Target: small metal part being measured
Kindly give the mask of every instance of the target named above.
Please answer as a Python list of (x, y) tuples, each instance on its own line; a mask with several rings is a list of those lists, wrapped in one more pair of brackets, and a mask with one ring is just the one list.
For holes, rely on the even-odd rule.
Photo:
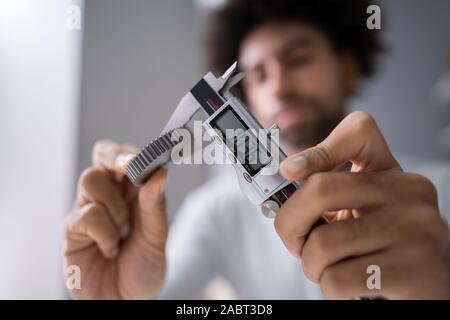
[(141, 186), (151, 175), (156, 169), (168, 163), (171, 159), (171, 153), (174, 146), (181, 142), (182, 136), (176, 131), (179, 129), (175, 129), (162, 134), (157, 138), (153, 140), (139, 152), (136, 156), (126, 163), (125, 168), (125, 173), (134, 185)]

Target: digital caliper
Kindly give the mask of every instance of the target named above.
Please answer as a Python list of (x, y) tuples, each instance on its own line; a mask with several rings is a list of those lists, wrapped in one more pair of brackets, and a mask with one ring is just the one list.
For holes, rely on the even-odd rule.
[[(156, 169), (171, 162), (171, 153), (174, 147), (181, 142), (180, 129), (189, 130), (196, 140), (201, 138), (193, 132), (194, 122), (201, 121), (203, 128), (211, 135), (212, 140), (220, 146), (235, 168), (241, 189), (253, 204), (260, 206), (264, 215), (270, 218), (274, 218), (279, 208), (299, 187), (298, 183), (285, 180), (279, 173), (278, 165), (286, 156), (277, 143), (273, 138), (271, 133), (276, 126), (266, 131), (250, 113), (245, 105), (229, 91), (244, 77), (244, 73), (237, 73), (237, 61), (222, 76), (217, 78), (209, 71), (181, 100), (159, 137), (152, 141), (127, 163), (125, 171), (130, 180), (137, 186), (142, 185)], [(262, 131), (267, 133), (263, 140), (257, 133)], [(239, 133), (231, 136), (226, 133), (231, 130)], [(317, 224), (326, 223), (325, 218), (321, 218)]]

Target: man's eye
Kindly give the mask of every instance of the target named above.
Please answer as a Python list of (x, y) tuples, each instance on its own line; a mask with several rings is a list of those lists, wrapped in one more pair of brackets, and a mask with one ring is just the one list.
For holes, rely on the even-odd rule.
[(288, 60), (288, 65), (292, 67), (296, 67), (303, 66), (307, 64), (312, 60), (310, 56), (298, 56), (300, 57), (295, 57)]
[(255, 82), (260, 84), (264, 82), (266, 78), (265, 73), (261, 71), (257, 72), (254, 72), (252, 78)]

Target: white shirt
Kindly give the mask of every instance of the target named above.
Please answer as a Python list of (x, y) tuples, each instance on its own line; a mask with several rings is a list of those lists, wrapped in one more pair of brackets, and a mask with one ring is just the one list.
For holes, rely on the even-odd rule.
[[(186, 198), (170, 228), (167, 246), (167, 268), (166, 281), (159, 298), (184, 299), (204, 298), (204, 289), (210, 280), (219, 276), (228, 279), (239, 299), (319, 299), (323, 298), (319, 285), (308, 280), (302, 270), (301, 262), (290, 254), (276, 233), (272, 220), (264, 217), (259, 208), (250, 203), (239, 187), (234, 171), (225, 173), (213, 178), (192, 193)], [(448, 219), (450, 214), (450, 165), (433, 163), (411, 158), (400, 158), (400, 162), (404, 170), (419, 173), (429, 178), (438, 189), (441, 214)]]

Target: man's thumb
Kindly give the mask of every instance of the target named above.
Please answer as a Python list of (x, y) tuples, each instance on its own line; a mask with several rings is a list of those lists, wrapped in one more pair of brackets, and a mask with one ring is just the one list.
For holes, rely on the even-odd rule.
[(164, 168), (159, 168), (139, 190), (139, 202), (142, 212), (146, 214), (155, 210), (165, 209), (160, 206), (164, 204), (164, 194), (167, 177), (167, 170)]
[(319, 145), (318, 145), (302, 152), (291, 156), (286, 159), (281, 163), (280, 168), (281, 173), (287, 180), (298, 180), (305, 179), (312, 174), (316, 172), (326, 171), (330, 171), (341, 164), (335, 161), (336, 159), (331, 155), (329, 150)]
[(313, 173), (318, 172), (330, 171), (350, 161), (353, 165), (352, 170), (369, 172), (396, 168), (400, 170), (400, 166), (391, 153), (383, 136), (372, 116), (364, 112), (353, 112), (344, 119), (331, 133), (326, 139), (316, 146), (289, 157), (282, 162), (280, 168), (281, 174), (286, 178), (290, 180), (300, 180), (305, 179)]
[(168, 228), (164, 192), (167, 176), (167, 170), (163, 168), (159, 168), (139, 190), (138, 199), (138, 207), (135, 224), (136, 228), (142, 231), (141, 235), (144, 237), (145, 242), (157, 247), (164, 248), (168, 232)]

